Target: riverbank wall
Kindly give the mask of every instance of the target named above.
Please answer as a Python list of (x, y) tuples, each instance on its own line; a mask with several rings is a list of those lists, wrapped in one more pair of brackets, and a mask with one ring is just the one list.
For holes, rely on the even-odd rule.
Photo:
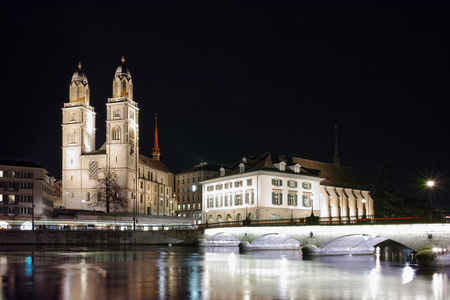
[(147, 231), (141, 231), (125, 230), (127, 231), (101, 230), (71, 231), (36, 230), (34, 231), (8, 230), (0, 230), (0, 244), (6, 245), (19, 244), (48, 244), (71, 245), (165, 245), (169, 244), (178, 245), (192, 245), (196, 244), (201, 232), (194, 230), (169, 230)]

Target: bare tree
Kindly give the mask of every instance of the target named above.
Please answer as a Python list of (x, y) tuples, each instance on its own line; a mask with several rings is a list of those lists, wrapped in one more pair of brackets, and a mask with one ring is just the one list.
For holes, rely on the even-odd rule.
[(93, 208), (98, 207), (106, 207), (106, 213), (109, 214), (111, 206), (115, 208), (115, 210), (126, 207), (128, 202), (126, 198), (120, 196), (120, 187), (117, 182), (117, 175), (113, 171), (109, 170), (103, 169), (100, 176), (98, 177), (95, 189), (95, 193), (93, 201), (89, 206)]

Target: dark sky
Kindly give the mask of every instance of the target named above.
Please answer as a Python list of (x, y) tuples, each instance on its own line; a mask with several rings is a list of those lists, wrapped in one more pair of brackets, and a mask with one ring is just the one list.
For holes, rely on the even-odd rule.
[(2, 66), (0, 74), (1, 127), (0, 158), (28, 160), (40, 164), (58, 178), (61, 173), (61, 109), (68, 100), (68, 90), (72, 74), (81, 60), (91, 91), (91, 104), (97, 111), (97, 148), (104, 143), (106, 101), (112, 94), (112, 78), (123, 54), (133, 77), (134, 97), (140, 108), (140, 153), (150, 156), (154, 140), (154, 114), (158, 114), (159, 143), (162, 153), (161, 160), (176, 173), (201, 162), (230, 165), (244, 156), (269, 151), (332, 163), (334, 152), (334, 123), (338, 123), (339, 150), (342, 164), (355, 168), (370, 189), (376, 178), (378, 165), (388, 161), (395, 169), (395, 190), (411, 196), (428, 197), (417, 183), (429, 176), (439, 181), (434, 197), (442, 205), (450, 201), (448, 175), (449, 161), (450, 4), (437, 1), (104, 1), (87, 1), (3, 1), (0, 36)]

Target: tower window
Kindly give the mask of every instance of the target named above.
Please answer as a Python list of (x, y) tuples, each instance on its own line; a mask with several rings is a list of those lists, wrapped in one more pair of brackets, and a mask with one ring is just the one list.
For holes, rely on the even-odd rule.
[(114, 127), (112, 131), (112, 139), (114, 140), (118, 140), (116, 141), (120, 140), (121, 132), (120, 133), (120, 128), (118, 127)]
[(120, 113), (119, 109), (116, 109), (114, 113), (114, 118), (120, 118)]

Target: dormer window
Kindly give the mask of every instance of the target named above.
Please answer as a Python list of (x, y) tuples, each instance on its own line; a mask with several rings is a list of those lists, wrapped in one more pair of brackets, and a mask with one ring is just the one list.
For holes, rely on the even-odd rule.
[(244, 157), (243, 156), (242, 161), (245, 165), (247, 163), (247, 159)]
[(301, 167), (298, 163), (296, 164), (288, 167), (296, 173), (300, 173), (300, 169)]
[(275, 164), (273, 165), (281, 171), (285, 171), (286, 164), (283, 160), (282, 162)]
[(244, 163), (241, 163), (239, 166), (239, 173), (244, 173), (245, 171), (245, 167)]
[(220, 169), (220, 175), (221, 177), (225, 176), (225, 170), (222, 166)]

